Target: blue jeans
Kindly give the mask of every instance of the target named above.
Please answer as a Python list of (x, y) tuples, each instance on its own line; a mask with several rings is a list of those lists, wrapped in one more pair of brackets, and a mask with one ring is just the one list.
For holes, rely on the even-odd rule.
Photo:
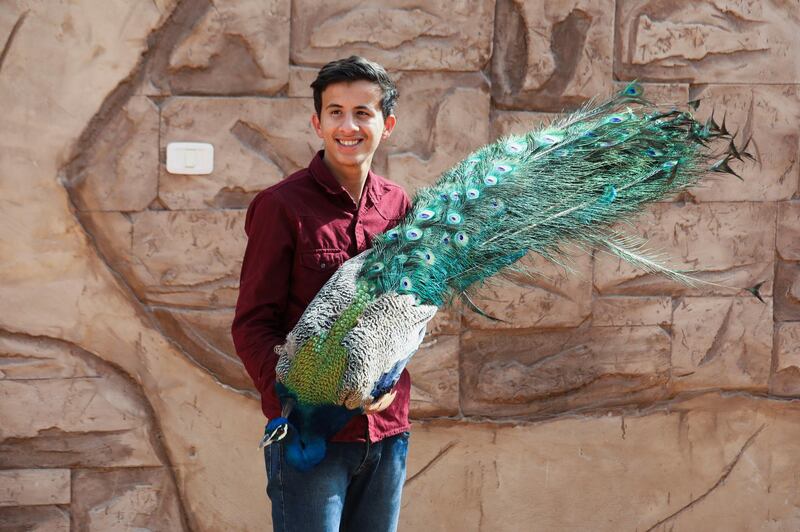
[(264, 448), (268, 482), (267, 492), (272, 504), (273, 528), (275, 532), (392, 532), (396, 531), (400, 508), (402, 488), (405, 480), (407, 447), (409, 434), (406, 432), (375, 443), (363, 442), (329, 442), (326, 455), (322, 462), (306, 473), (298, 471), (286, 462), (282, 442), (274, 443)]

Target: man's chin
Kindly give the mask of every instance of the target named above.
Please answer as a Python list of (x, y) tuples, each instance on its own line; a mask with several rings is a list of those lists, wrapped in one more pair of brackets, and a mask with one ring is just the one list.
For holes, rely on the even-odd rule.
[(365, 153), (348, 154), (336, 153), (332, 158), (335, 165), (343, 169), (350, 169), (361, 168), (363, 165), (368, 163), (369, 159)]

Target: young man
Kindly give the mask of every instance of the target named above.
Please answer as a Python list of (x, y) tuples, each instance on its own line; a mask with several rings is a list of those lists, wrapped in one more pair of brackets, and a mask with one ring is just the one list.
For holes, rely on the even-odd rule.
[[(306, 167), (257, 195), (249, 206), (245, 223), (248, 242), (242, 267), (240, 292), (231, 333), (238, 353), (261, 395), (263, 413), (270, 419), (280, 416), (281, 408), (274, 389), (277, 358), (273, 347), (282, 343), (316, 293), (343, 262), (370, 247), (371, 237), (396, 225), (411, 205), (403, 189), (370, 171), (373, 156), (381, 141), (389, 137), (397, 121), (393, 112), (398, 93), (383, 67), (355, 56), (325, 64), (312, 85), (316, 113), (310, 119), (324, 146)], [(395, 531), (404, 479), (409, 424), (408, 419), (410, 380), (405, 370), (394, 390), (366, 408), (366, 415), (357, 416), (330, 442), (325, 460), (304, 474), (287, 465), (280, 441), (264, 448), (274, 529), (278, 531)]]

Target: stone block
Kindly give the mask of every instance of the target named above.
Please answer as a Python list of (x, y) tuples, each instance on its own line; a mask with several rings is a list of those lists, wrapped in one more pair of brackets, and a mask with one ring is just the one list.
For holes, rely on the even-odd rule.
[(43, 428), (33, 437), (12, 437), (0, 439), (0, 466), (6, 467), (10, 466), (24, 468), (57, 467), (137, 467), (141, 466), (149, 467), (162, 462), (146, 448), (152, 443), (142, 439), (149, 434), (123, 429), (119, 431), (69, 431), (58, 428)]
[(608, 297), (596, 297), (592, 303), (592, 326), (632, 326), (655, 325), (670, 325), (672, 320), (672, 309), (671, 298), (666, 296), (656, 297), (637, 297), (612, 296)]
[(169, 473), (165, 468), (154, 469), (95, 471), (87, 471), (79, 470), (74, 473), (73, 490), (74, 495), (71, 508), (74, 521), (80, 524), (81, 530), (93, 531), (122, 530), (141, 530), (182, 531), (188, 529), (181, 516), (178, 495)]
[(387, 177), (401, 184), (410, 194), (419, 187), (432, 184), (440, 174), (460, 161), (473, 151), (488, 142), (490, 97), (486, 79), (480, 74), (412, 73), (399, 74), (396, 80), (401, 97), (397, 107), (398, 124), (391, 137), (381, 147), (376, 155), (377, 163), (381, 161), (381, 151), (387, 154)]
[(724, 173), (710, 174), (697, 186), (688, 192), (699, 201), (773, 201), (790, 199), (797, 192), (800, 181), (800, 131), (797, 126), (800, 121), (800, 88), (796, 85), (703, 85), (692, 87), (691, 99), (701, 98), (701, 103), (696, 115), (703, 121), (713, 113), (717, 121), (721, 123), (724, 117), (727, 128), (732, 132), (740, 132), (735, 142), (741, 148), (748, 138), (752, 138), (747, 149), (757, 160), (732, 161), (731, 166), (743, 179)]
[(157, 197), (158, 181), (158, 158), (159, 112), (154, 103), (144, 96), (132, 96), (122, 107), (113, 119), (100, 125), (101, 130), (95, 133), (95, 140), (81, 155), (81, 164), (71, 172), (66, 185), (74, 190), (73, 199), (80, 210), (119, 211), (136, 211), (145, 209)]
[[(491, 127), (490, 138), (494, 139), (507, 135), (520, 135), (534, 129), (538, 129), (562, 116), (564, 109), (560, 108), (552, 112), (493, 110), (491, 114)], [(672, 83), (667, 84), (659, 83), (641, 83), (644, 89), (645, 97), (655, 103), (668, 103), (685, 104), (689, 99), (689, 89), (688, 84)], [(613, 92), (622, 90), (627, 86), (628, 82), (615, 82), (607, 88), (607, 92), (590, 95), (601, 99), (610, 96)]]
[(98, 372), (85, 361), (75, 354), (78, 348), (64, 345), (50, 341), (44, 338), (27, 338), (0, 332), (0, 380), (8, 379), (15, 380), (53, 378), (98, 377)]
[(678, 391), (713, 388), (758, 390), (767, 390), (772, 356), (773, 327), (771, 298), (765, 298), (766, 304), (750, 296), (742, 297), (686, 297), (677, 301), (673, 312), (672, 373), (672, 388)]
[(614, 26), (614, 2), (610, 0), (569, 0), (557, 2), (525, 2), (521, 0), (497, 0), (497, 27), (492, 58), (493, 98), (499, 107), (554, 112), (577, 107), (588, 98), (610, 94), (612, 74), (612, 53)]
[(133, 229), (132, 218), (129, 213), (92, 211), (78, 212), (79, 220), (84, 228), (93, 238), (100, 256), (111, 270), (118, 272), (135, 293), (139, 299), (145, 299), (147, 295), (147, 287), (152, 281), (145, 265), (136, 257), (132, 253), (132, 241)]
[(296, 64), (321, 66), (327, 62), (354, 54), (366, 57), (391, 70), (476, 71), (484, 67), (491, 54), (495, 7), (493, 0), (444, 1), (437, 3), (416, 3), (402, 0), (350, 2), (346, 0), (334, 0), (321, 4), (313, 0), (295, 0), (292, 5), (291, 48), (291, 63)]
[(456, 416), (459, 410), (459, 336), (449, 335), (428, 337), (408, 365), (412, 383), (411, 392), (410, 415), (415, 418), (424, 418), (440, 416)]
[(427, 332), (428, 336), (458, 334), (461, 330), (461, 324), (463, 311), (463, 305), (458, 299), (451, 303), (451, 304), (441, 308), (427, 326)]
[(11, 469), (7, 470), (0, 470), (0, 507), (13, 506), (24, 506), (70, 504), (70, 471), (66, 469)]
[(528, 530), (660, 531), (665, 530), (794, 530), (800, 526), (797, 510), (800, 500), (795, 477), (800, 453), (800, 408), (795, 402), (709, 394), (638, 412), (616, 412), (600, 416), (572, 416), (525, 424), (457, 423), (445, 420), (416, 423), (412, 432), (399, 530), (410, 531), (492, 530), (497, 532)]
[(800, 320), (800, 262), (788, 262), (779, 260), (776, 265), (775, 272), (775, 293), (774, 300), (775, 310), (774, 312), (776, 321), (796, 321)]
[[(147, 414), (143, 407), (123, 392), (103, 385), (95, 378), (87, 378), (30, 380), (20, 381), (5, 380), (0, 383), (0, 389), (5, 405), (0, 410), (3, 414), (3, 425), (0, 434), (3, 438), (33, 437), (43, 430), (55, 428), (71, 432), (103, 432), (115, 430), (137, 430)], [(142, 435), (147, 435), (147, 430), (143, 426)]]
[(285, 87), (288, 81), (290, 10), (290, 0), (215, 0), (202, 14), (198, 12), (189, 28), (169, 51), (165, 72), (155, 73), (157, 85), (168, 86), (172, 94), (275, 94)]
[(776, 207), (772, 204), (746, 203), (711, 203), (707, 204), (659, 203), (651, 206), (639, 217), (633, 227), (622, 227), (626, 233), (644, 237), (653, 253), (666, 257), (662, 262), (673, 268), (687, 271), (699, 279), (723, 285), (698, 284), (693, 288), (672, 281), (660, 274), (650, 274), (606, 253), (599, 253), (595, 255), (594, 288), (602, 295), (669, 295), (676, 294), (709, 295), (713, 294), (730, 295), (735, 291), (727, 287), (751, 287), (763, 281), (760, 291), (763, 296), (771, 295), (773, 278)]
[(670, 336), (659, 327), (584, 327), (539, 331), (505, 331), (501, 336), (494, 331), (469, 331), (462, 336), (461, 351), (461, 406), (463, 414), (498, 417), (527, 415), (536, 417), (615, 404), (633, 404), (663, 396), (670, 366)]
[(800, 261), (800, 201), (794, 201), (790, 202), (782, 202), (778, 204), (778, 222), (776, 240), (776, 249), (780, 258), (790, 261)]
[(775, 350), (775, 364), (770, 380), (770, 393), (775, 395), (794, 396), (800, 395), (800, 322), (776, 323), (774, 336)]
[(0, 507), (0, 523), (5, 531), (46, 532), (70, 532), (70, 516), (67, 511), (57, 506), (33, 506), (31, 507)]
[[(240, 262), (246, 240), (243, 231), (244, 212), (239, 211), (221, 211), (216, 214), (202, 211), (173, 213), (180, 219), (171, 224), (165, 222), (164, 227), (157, 227), (161, 220), (169, 217), (168, 211), (151, 211), (130, 215), (114, 212), (95, 212), (79, 213), (80, 220), (93, 237), (102, 257), (113, 271), (118, 272), (140, 300), (150, 304), (194, 308), (229, 309), (235, 305), (238, 293), (238, 279)], [(195, 237), (184, 233), (190, 231), (193, 223), (202, 219), (201, 225), (221, 242), (235, 243), (237, 255), (221, 257), (222, 263), (231, 262), (230, 275), (216, 282), (193, 284), (164, 284), (152, 271), (155, 266), (157, 275), (163, 275), (164, 271), (150, 263), (150, 253), (163, 247), (166, 254), (175, 240)], [(190, 243), (184, 243), (184, 249), (189, 255), (183, 255), (183, 260), (189, 260), (199, 251)], [(134, 254), (133, 245), (135, 238), (143, 238), (147, 241), (146, 250), (138, 249)], [(134, 224), (144, 224), (138, 227), (138, 237), (134, 237)], [(235, 228), (229, 227), (228, 222), (234, 223)]]
[(684, 0), (667, 3), (651, 0), (626, 0), (616, 3), (616, 25), (614, 53), (615, 76), (620, 79), (669, 80), (687, 80), (693, 83), (763, 83), (766, 79), (771, 83), (797, 83), (800, 77), (796, 62), (796, 51), (800, 45), (800, 35), (797, 31), (800, 15), (795, 4), (777, 1), (711, 2), (695, 2)]
[(489, 315), (502, 321), (493, 321), (465, 308), (464, 323), (472, 329), (490, 329), (562, 327), (577, 327), (590, 315), (592, 291), (591, 281), (592, 269), (592, 257), (588, 254), (573, 253), (568, 264), (572, 271), (549, 262), (539, 255), (532, 254), (522, 260), (529, 269), (537, 274), (531, 276), (514, 273), (505, 278), (493, 279), (481, 288), (473, 299), (476, 306)]
[(237, 282), (247, 239), (243, 229), (245, 212), (239, 210), (225, 211), (146, 211), (133, 215), (132, 254), (145, 268), (147, 275), (145, 281), (148, 291), (160, 292), (162, 288), (169, 292), (175, 287), (185, 288), (189, 287), (205, 292), (224, 284)]
[(238, 390), (247, 391), (256, 396), (253, 384), (236, 353), (232, 342), (230, 330), (234, 314), (233, 309), (215, 310), (199, 310), (171, 309), (163, 307), (154, 307), (153, 312), (165, 334), (184, 348), (195, 363), (202, 367), (218, 380)]
[(75, 346), (54, 340), (6, 336), (1, 339), (3, 351), (43, 362), (28, 365), (27, 370), (16, 373), (17, 380), (10, 378), (0, 379), (0, 454), (0, 469), (12, 467), (67, 467), (158, 466), (162, 463), (154, 446), (154, 431), (149, 407), (134, 384), (117, 370)]
[(538, 129), (558, 118), (560, 115), (556, 113), (532, 112), (528, 111), (513, 111), (493, 110), (491, 114), (491, 127), (490, 136), (492, 140), (505, 136), (512, 135), (522, 135), (533, 129)]
[(161, 165), (159, 180), (159, 199), (169, 209), (245, 208), (256, 193), (299, 169), (306, 167), (321, 144), (310, 124), (310, 118), (314, 111), (312, 98), (204, 98), (181, 97), (169, 99), (162, 107), (161, 142), (162, 151), (169, 142), (189, 141), (208, 142), (215, 146), (213, 173), (206, 175), (180, 175), (167, 173), (165, 165)]
[(309, 98), (313, 96), (313, 92), (310, 86), (312, 82), (316, 79), (319, 69), (307, 67), (295, 66), (289, 66), (289, 82), (287, 95), (290, 97), (303, 98)]
[[(54, 379), (18, 381), (0, 380), (0, 397), (3, 403), (0, 407), (3, 425), (0, 429), (0, 444), (6, 452), (0, 460), (2, 465), (51, 463), (55, 465), (95, 464), (100, 460), (103, 465), (145, 466), (160, 465), (151, 441), (153, 434), (149, 419), (149, 414), (138, 398), (130, 397), (124, 389), (113, 389), (113, 383), (96, 378)], [(102, 455), (92, 456), (88, 452), (99, 447), (104, 450)], [(97, 441), (93, 444), (90, 437)]]

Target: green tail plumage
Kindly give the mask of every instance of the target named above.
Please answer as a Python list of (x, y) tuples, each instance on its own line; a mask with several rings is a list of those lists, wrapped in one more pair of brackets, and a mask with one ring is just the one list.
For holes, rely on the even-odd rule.
[(712, 119), (701, 125), (689, 112), (655, 107), (643, 99), (640, 85), (634, 82), (611, 99), (597, 106), (590, 105), (545, 127), (522, 136), (509, 136), (482, 148), (442, 175), (434, 186), (420, 190), (414, 198), (413, 209), (401, 225), (374, 239), (372, 251), (360, 274), (374, 296), (390, 292), (415, 295), (419, 302), (440, 306), (473, 285), (507, 267), (531, 250), (557, 261), (561, 246), (569, 242), (591, 246), (603, 246), (610, 252), (645, 269), (662, 273), (685, 282), (692, 282), (690, 277), (660, 265), (657, 261), (642, 254), (640, 241), (632, 243), (611, 228), (612, 224), (632, 218), (647, 204), (696, 183), (707, 171), (731, 172), (728, 161), (745, 155), (731, 142), (727, 155), (713, 163), (708, 145), (712, 139), (732, 136)]

